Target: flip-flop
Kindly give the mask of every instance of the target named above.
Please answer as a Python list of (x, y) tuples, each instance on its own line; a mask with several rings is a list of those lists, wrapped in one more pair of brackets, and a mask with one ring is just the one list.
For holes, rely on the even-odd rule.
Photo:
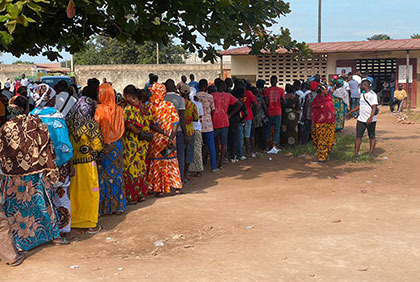
[(68, 245), (70, 244), (69, 239), (68, 241), (65, 237), (61, 237), (61, 238), (54, 240), (53, 241), (54, 245), (57, 246), (64, 245)]
[(96, 228), (96, 230), (89, 230), (85, 233), (93, 235), (99, 233), (102, 229), (102, 227), (99, 223)]
[(21, 265), (26, 258), (26, 256), (22, 253), (19, 252), (20, 257), (14, 262), (12, 263), (8, 263), (6, 264), (12, 267), (16, 267)]

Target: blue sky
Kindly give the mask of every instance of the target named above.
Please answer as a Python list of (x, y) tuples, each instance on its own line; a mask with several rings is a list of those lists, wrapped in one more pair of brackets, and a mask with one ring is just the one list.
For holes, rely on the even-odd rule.
[[(323, 19), (322, 23), (323, 33), (322, 39), (324, 42), (365, 40), (369, 36), (380, 33), (385, 33), (396, 39), (409, 38), (412, 33), (420, 33), (420, 22), (419, 18), (420, 10), (420, 4), (418, 0), (353, 0), (349, 1), (335, 0), (323, 0)], [(304, 41), (308, 43), (317, 41), (317, 16), (318, 0), (295, 0), (291, 1), (291, 13), (285, 17), (279, 19), (279, 24), (272, 28), (275, 32), (281, 26), (288, 27), (291, 31), (293, 37), (299, 41)], [(23, 56), (20, 59), (25, 61), (44, 62), (48, 62), (47, 58), (40, 56), (35, 57)], [(4, 63), (11, 63), (19, 59), (7, 54), (3, 54), (0, 60)], [(67, 53), (62, 53), (64, 59), (69, 59), (70, 55)]]

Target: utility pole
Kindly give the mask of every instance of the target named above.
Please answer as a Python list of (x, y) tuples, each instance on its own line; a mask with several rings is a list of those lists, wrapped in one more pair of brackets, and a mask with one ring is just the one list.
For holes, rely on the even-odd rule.
[(322, 16), (322, 0), (318, 0), (318, 42), (321, 43), (321, 30), (322, 20), (321, 22)]
[(156, 43), (156, 64), (159, 64), (159, 43)]
[[(408, 49), (406, 52), (406, 83), (407, 101), (407, 107), (408, 111), (411, 111), (411, 99), (410, 82), (410, 73), (411, 75), (410, 68), (410, 52)], [(398, 83), (396, 81), (396, 83), (398, 87)]]

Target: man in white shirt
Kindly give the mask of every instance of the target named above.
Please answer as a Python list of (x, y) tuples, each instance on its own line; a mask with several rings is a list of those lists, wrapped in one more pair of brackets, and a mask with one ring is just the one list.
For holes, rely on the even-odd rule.
[(27, 87), (28, 83), (29, 85), (29, 80), (27, 79), (25, 74), (22, 74), (20, 82), (20, 85), (23, 86)]
[[(351, 108), (352, 110), (358, 106), (360, 102), (360, 85), (359, 78), (361, 78), (357, 75), (353, 75), (352, 73), (349, 73), (349, 81), (348, 81), (350, 92), (351, 104)], [(356, 110), (353, 115), (354, 118), (358, 118), (357, 117), (359, 113)]]
[(358, 157), (363, 136), (367, 128), (370, 141), (370, 158), (374, 158), (374, 152), (376, 144), (376, 125), (377, 119), (376, 115), (377, 113), (378, 101), (377, 96), (375, 92), (371, 90), (371, 81), (367, 79), (364, 79), (361, 84), (362, 92), (360, 101), (360, 105), (353, 109), (347, 114), (347, 119), (351, 118), (352, 112), (361, 111), (357, 120), (356, 132), (355, 149), (355, 153), (356, 157)]

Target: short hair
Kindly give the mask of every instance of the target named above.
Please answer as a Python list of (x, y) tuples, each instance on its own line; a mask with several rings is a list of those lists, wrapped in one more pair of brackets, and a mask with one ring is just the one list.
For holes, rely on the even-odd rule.
[(135, 96), (137, 96), (137, 90), (135, 86), (131, 84), (127, 85), (123, 90), (123, 94), (129, 94)]
[(155, 74), (151, 73), (149, 75), (149, 80), (151, 80), (154, 75)]
[(190, 80), (192, 80), (192, 82), (195, 78), (194, 74), (190, 74)]
[(257, 88), (261, 89), (264, 88), (266, 81), (262, 79), (258, 79), (256, 83)]
[(167, 91), (175, 91), (176, 89), (175, 83), (174, 80), (170, 79), (168, 79), (167, 81), (166, 79), (165, 86)]
[(214, 85), (208, 87), (208, 93), (210, 94), (216, 92), (217, 92), (217, 90), (216, 86), (212, 86)]
[(97, 101), (98, 99), (98, 88), (94, 85), (89, 85), (85, 87), (84, 87), (82, 91), (82, 96), (85, 96), (91, 98), (93, 100)]
[(181, 81), (185, 83), (187, 81), (187, 77), (184, 75), (181, 76)]
[(274, 75), (270, 77), (270, 83), (273, 84), (277, 83), (278, 81), (278, 80), (277, 76)]
[(156, 82), (157, 84), (158, 80), (158, 75), (152, 74), (151, 78), (150, 79), (151, 84), (152, 83)]
[[(286, 89), (286, 93), (293, 93), (294, 92), (294, 88), (291, 84), (287, 83), (289, 84), (286, 84), (285, 91)], [(300, 85), (299, 86), (300, 88)]]
[(17, 89), (17, 93), (23, 96), (27, 96), (27, 87), (23, 86), (21, 86)]
[(198, 87), (199, 91), (205, 91), (208, 87), (208, 81), (205, 79), (201, 79), (198, 84)]
[(89, 86), (90, 85), (97, 87), (101, 86), (100, 85), (100, 81), (96, 78), (90, 78), (92, 79), (88, 79), (87, 85)]
[(68, 84), (65, 80), (61, 80), (56, 84), (55, 88), (58, 89), (64, 89), (68, 88), (69, 85)]
[(28, 106), (28, 102), (29, 103), (27, 98), (23, 96), (18, 96), (13, 102), (14, 105), (18, 106), (23, 109), (26, 110), (27, 106)]
[(225, 81), (227, 87), (229, 88), (233, 86), (233, 82), (231, 78), (226, 78)]
[(220, 79), (216, 81), (215, 82), (215, 86), (216, 86), (218, 91), (221, 92), (225, 92), (226, 90), (226, 85), (225, 81), (224, 81)]
[(300, 89), (301, 87), (302, 82), (299, 80), (295, 80), (293, 84), (293, 87), (296, 89)]

